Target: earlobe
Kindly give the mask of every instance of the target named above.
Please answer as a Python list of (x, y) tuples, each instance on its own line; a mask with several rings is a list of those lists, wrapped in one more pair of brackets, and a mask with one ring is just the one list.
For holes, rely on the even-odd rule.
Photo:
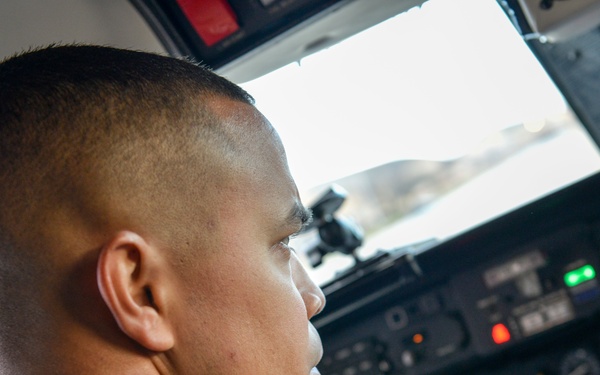
[(102, 249), (98, 260), (97, 271), (97, 280), (99, 289), (104, 300), (111, 312), (116, 322), (125, 334), (149, 350), (159, 352), (171, 349), (174, 344), (174, 336), (165, 312), (167, 280), (161, 257), (156, 248), (152, 247), (138, 234), (128, 231), (122, 231), (113, 236)]

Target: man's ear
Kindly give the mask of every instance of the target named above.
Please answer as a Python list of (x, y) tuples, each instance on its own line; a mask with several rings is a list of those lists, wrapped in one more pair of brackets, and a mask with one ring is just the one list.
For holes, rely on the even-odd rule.
[(138, 234), (128, 231), (121, 231), (112, 237), (101, 250), (97, 267), (97, 281), (102, 296), (117, 323), (123, 332), (144, 347), (152, 351), (161, 352), (171, 349), (174, 344), (174, 336), (165, 313), (168, 291), (166, 268), (163, 263), (163, 258), (156, 248), (150, 245)]

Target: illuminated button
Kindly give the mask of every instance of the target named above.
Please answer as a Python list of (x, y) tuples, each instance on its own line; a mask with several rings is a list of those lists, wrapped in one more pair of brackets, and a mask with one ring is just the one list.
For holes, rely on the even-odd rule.
[(560, 301), (554, 304), (547, 307), (546, 312), (547, 317), (551, 321), (561, 321), (570, 319), (573, 315), (570, 303), (567, 301)]
[(380, 362), (378, 367), (380, 371), (386, 373), (390, 371), (391, 369), (391, 365), (388, 361), (384, 360)]
[(335, 353), (335, 359), (339, 361), (344, 360), (350, 357), (352, 353), (350, 349), (346, 348), (340, 350)]
[(569, 287), (574, 287), (583, 283), (590, 280), (594, 279), (596, 275), (596, 270), (589, 264), (584, 266), (566, 273), (564, 276), (564, 280), (565, 284)]
[[(402, 364), (406, 367), (413, 367), (416, 363), (416, 358), (415, 353), (409, 350), (406, 350), (401, 353), (401, 360)], [(380, 368), (381, 370), (381, 365)]]
[(365, 360), (366, 361), (361, 361), (359, 364), (359, 369), (361, 372), (365, 372), (371, 370), (374, 366), (374, 365), (371, 361)]
[(511, 337), (510, 333), (507, 327), (503, 324), (497, 324), (493, 326), (492, 331), (492, 337), (493, 341), (497, 344), (501, 344), (505, 343), (509, 341)]
[(423, 343), (424, 339), (424, 336), (422, 334), (418, 333), (414, 335), (413, 335), (412, 339), (413, 343), (418, 344), (419, 344)]
[(177, 0), (181, 9), (190, 23), (201, 38), (209, 47), (231, 35), (240, 29), (235, 13), (227, 0), (197, 0), (193, 1)]
[(520, 323), (523, 330), (527, 333), (532, 333), (541, 330), (543, 327), (545, 322), (542, 314), (538, 312), (534, 312), (523, 316), (520, 319)]
[(364, 352), (367, 348), (367, 344), (363, 342), (359, 342), (355, 344), (354, 344), (352, 348), (352, 351), (355, 353), (360, 353)]

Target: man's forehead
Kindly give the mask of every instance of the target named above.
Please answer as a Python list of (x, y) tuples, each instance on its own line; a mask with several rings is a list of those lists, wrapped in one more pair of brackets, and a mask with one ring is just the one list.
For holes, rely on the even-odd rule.
[(232, 99), (222, 96), (215, 96), (205, 99), (208, 106), (219, 118), (226, 120), (224, 124), (231, 123), (235, 124), (248, 123), (252, 123), (271, 126), (270, 124), (260, 112), (251, 104)]
[(297, 189), (289, 170), (283, 144), (275, 129), (270, 123), (254, 106), (222, 97), (211, 98), (210, 106), (222, 121), (226, 132), (230, 133), (239, 150), (246, 154), (238, 160), (240, 169), (236, 169), (235, 178), (253, 198), (260, 200), (264, 198), (269, 199), (271, 208), (275, 203), (279, 208), (278, 221), (284, 219), (285, 226), (301, 227), (311, 220), (312, 212), (301, 204)]
[(222, 133), (236, 145), (236, 148), (261, 154), (269, 149), (277, 154), (285, 154), (285, 152), (279, 136), (275, 129), (265, 116), (253, 105), (223, 97), (214, 97), (207, 100), (208, 106), (212, 112), (218, 119), (218, 125)]

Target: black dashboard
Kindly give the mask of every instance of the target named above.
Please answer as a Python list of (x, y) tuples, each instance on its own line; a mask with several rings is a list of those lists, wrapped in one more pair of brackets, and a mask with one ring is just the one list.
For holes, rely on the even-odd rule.
[(359, 269), (346, 274), (323, 287), (329, 301), (325, 311), (313, 320), (322, 337), (325, 353), (319, 369), (323, 375), (398, 374), (486, 374), (578, 375), (600, 374), (600, 286), (597, 273), (600, 268), (600, 184), (600, 175), (595, 175), (420, 253), (382, 254)]

